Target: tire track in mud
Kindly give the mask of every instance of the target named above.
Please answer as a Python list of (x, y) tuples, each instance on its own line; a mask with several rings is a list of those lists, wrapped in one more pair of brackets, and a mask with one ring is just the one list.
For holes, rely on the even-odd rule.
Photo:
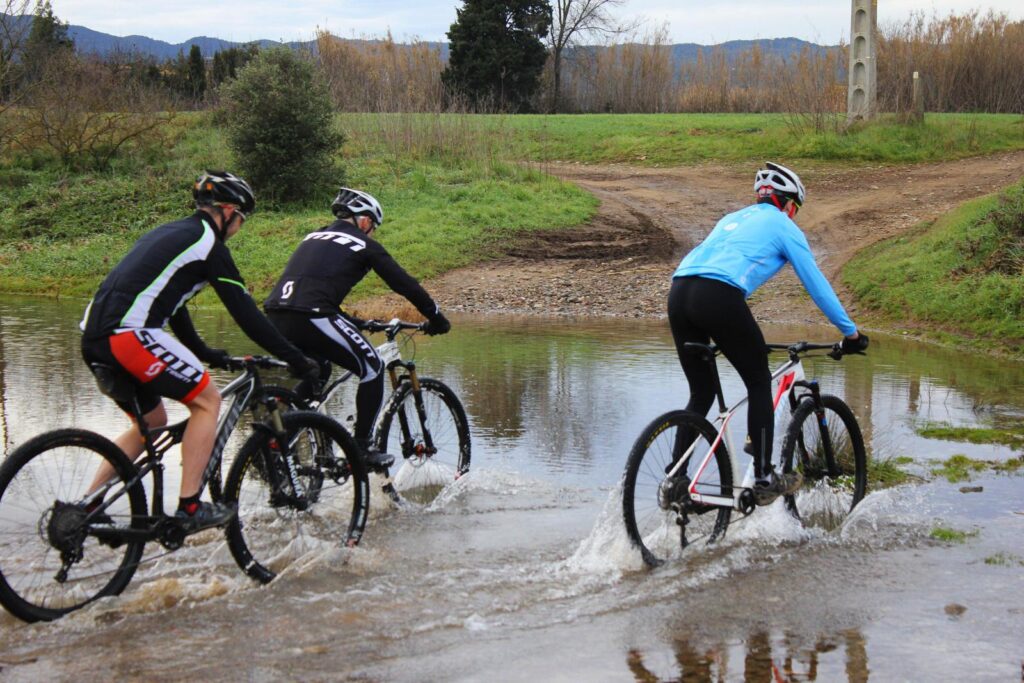
[[(424, 284), (446, 311), (519, 313), (549, 315), (654, 317), (663, 316), (672, 270), (686, 251), (702, 239), (721, 216), (752, 202), (752, 165), (706, 165), (671, 168), (644, 168), (621, 165), (554, 164), (545, 170), (589, 191), (602, 200), (596, 216), (586, 225), (566, 230), (535, 233), (509, 243), (499, 259), (450, 272)], [(876, 242), (903, 233), (923, 221), (933, 220), (965, 201), (1001, 189), (1024, 176), (1024, 150), (956, 161), (905, 166), (868, 166), (846, 167), (816, 163), (799, 169), (808, 187), (808, 201), (797, 222), (807, 235), (824, 273), (833, 283), (856, 321), (857, 307), (836, 280), (840, 269), (854, 254)], [(752, 296), (751, 305), (758, 320), (782, 323), (826, 322), (788, 267)], [(408, 309), (398, 297), (388, 295), (359, 303), (360, 311)]]

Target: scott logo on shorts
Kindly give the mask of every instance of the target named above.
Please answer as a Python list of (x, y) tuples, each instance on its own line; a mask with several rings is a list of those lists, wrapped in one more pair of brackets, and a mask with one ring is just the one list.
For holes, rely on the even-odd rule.
[(167, 364), (160, 361), (154, 361), (144, 373), (148, 377), (154, 377), (161, 373)]

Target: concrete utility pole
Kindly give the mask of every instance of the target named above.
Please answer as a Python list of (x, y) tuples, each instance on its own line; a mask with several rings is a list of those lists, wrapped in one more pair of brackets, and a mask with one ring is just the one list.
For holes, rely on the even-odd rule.
[(877, 14), (877, 0), (852, 0), (851, 36), (849, 66), (848, 111), (848, 125), (859, 119), (871, 119), (877, 111), (877, 48), (876, 44)]

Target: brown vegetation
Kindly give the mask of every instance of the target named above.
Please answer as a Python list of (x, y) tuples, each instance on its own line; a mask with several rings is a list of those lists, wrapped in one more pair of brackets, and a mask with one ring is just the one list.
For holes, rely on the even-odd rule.
[(99, 169), (105, 168), (125, 145), (154, 146), (160, 142), (160, 130), (174, 115), (166, 98), (130, 79), (122, 72), (96, 59), (80, 58), (71, 53), (64, 53), (53, 57), (46, 65), (26, 104), (15, 139), (18, 146), (26, 150), (48, 149), (67, 167)]
[(422, 42), (414, 42), (410, 45), (397, 45), (390, 34), (383, 40), (343, 40), (325, 32), (318, 32), (317, 43), (320, 62), (338, 110), (350, 112), (408, 112), (439, 111), (443, 105), (444, 90), (440, 80), (443, 64), (439, 51)]
[(883, 111), (905, 112), (911, 110), (912, 72), (919, 71), (924, 85), (925, 110), (953, 112), (970, 111), (1024, 113), (1024, 21), (1011, 22), (1005, 14), (972, 12), (928, 19), (919, 12), (903, 22), (879, 30), (878, 84), (879, 105)]

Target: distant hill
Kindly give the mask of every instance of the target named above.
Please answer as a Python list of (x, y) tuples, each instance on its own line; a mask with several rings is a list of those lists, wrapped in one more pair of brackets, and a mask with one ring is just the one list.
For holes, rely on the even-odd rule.
[[(215, 52), (247, 44), (204, 36), (193, 37), (181, 43), (174, 44), (140, 35), (116, 36), (93, 30), (83, 26), (69, 25), (68, 34), (74, 41), (77, 50), (82, 53), (105, 56), (114, 53), (133, 53), (151, 56), (161, 61), (175, 57), (180, 53), (187, 54), (193, 45), (198, 45), (204, 56), (211, 57)], [(825, 46), (790, 37), (773, 39), (728, 41), (717, 45), (701, 45), (694, 43), (684, 43), (671, 45), (673, 60), (676, 64), (694, 62), (702, 49), (706, 58), (715, 49), (723, 50), (729, 61), (756, 44), (768, 55), (788, 56), (799, 53), (806, 47), (814, 51), (825, 51), (835, 46)], [(285, 45), (292, 48), (305, 48), (316, 52), (316, 40), (284, 43), (277, 41), (263, 39), (255, 42), (262, 47)], [(430, 47), (440, 50), (442, 60), (448, 61), (448, 44), (441, 42), (427, 42)], [(19, 17), (23, 21), (31, 21), (31, 16)]]

